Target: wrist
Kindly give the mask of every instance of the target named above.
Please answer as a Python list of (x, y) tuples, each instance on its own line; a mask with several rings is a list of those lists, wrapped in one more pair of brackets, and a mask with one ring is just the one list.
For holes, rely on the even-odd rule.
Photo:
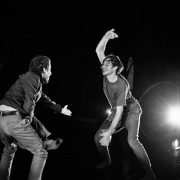
[(109, 40), (108, 36), (104, 35), (103, 38), (107, 39), (108, 40)]

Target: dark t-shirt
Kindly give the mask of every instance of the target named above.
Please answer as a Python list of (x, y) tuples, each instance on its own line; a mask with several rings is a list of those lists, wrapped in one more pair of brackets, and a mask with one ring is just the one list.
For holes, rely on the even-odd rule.
[(33, 112), (37, 101), (41, 101), (50, 109), (57, 113), (60, 113), (62, 109), (60, 105), (50, 100), (42, 91), (42, 85), (40, 77), (35, 73), (29, 71), (25, 74), (20, 75), (18, 79), (10, 88), (5, 94), (4, 98), (0, 101), (0, 105), (6, 105), (14, 108), (18, 110), (21, 114), (30, 116), (32, 112)]
[(122, 106), (124, 107), (123, 112), (123, 117), (124, 117), (131, 113), (139, 113), (140, 108), (141, 109), (139, 104), (137, 100), (133, 97), (131, 93), (129, 84), (127, 80), (121, 75), (118, 75), (118, 77), (117, 81), (113, 83), (109, 82), (106, 76), (104, 76), (103, 84), (103, 88), (106, 96), (111, 106), (111, 115), (107, 118), (112, 121), (116, 112), (116, 107), (118, 106)]

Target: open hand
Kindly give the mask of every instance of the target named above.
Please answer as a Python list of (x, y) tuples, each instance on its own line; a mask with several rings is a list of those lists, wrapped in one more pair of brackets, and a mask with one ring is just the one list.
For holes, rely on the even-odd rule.
[(114, 29), (110, 29), (112, 30), (107, 31), (105, 35), (105, 37), (109, 39), (113, 39), (118, 38), (118, 36), (114, 31)]
[(66, 105), (65, 107), (64, 105), (64, 109), (63, 107), (61, 113), (68, 116), (71, 116), (72, 112), (68, 109), (67, 108), (68, 105)]
[(109, 130), (107, 128), (106, 130), (102, 130), (102, 134), (100, 134), (102, 137), (99, 142), (101, 142), (99, 143), (103, 146), (109, 146), (109, 144), (111, 141), (112, 136)]

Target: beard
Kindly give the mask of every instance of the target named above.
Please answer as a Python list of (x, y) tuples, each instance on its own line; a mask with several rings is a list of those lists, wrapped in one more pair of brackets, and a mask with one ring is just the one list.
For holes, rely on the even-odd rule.
[(46, 78), (42, 78), (42, 82), (43, 84), (47, 84), (49, 81), (50, 80)]

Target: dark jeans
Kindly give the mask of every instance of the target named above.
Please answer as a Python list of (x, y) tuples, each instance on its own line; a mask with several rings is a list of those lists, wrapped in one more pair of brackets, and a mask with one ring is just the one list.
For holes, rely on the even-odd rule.
[[(150, 170), (151, 170), (151, 165), (147, 154), (143, 146), (140, 142), (138, 138), (139, 132), (139, 126), (141, 114), (141, 109), (138, 108), (138, 105), (137, 108), (133, 109), (135, 110), (129, 114), (126, 118), (127, 118), (124, 125), (128, 132), (128, 141), (129, 145), (132, 149), (142, 165), (145, 169)], [(100, 156), (105, 160), (103, 161), (111, 160), (108, 147), (104, 146), (102, 146), (99, 142), (102, 137), (102, 136), (99, 135), (102, 133), (102, 130), (107, 129), (110, 127), (112, 121), (111, 121), (107, 118), (99, 129), (95, 135), (95, 143), (99, 152)], [(115, 133), (118, 133), (119, 131), (118, 132), (116, 131)]]

